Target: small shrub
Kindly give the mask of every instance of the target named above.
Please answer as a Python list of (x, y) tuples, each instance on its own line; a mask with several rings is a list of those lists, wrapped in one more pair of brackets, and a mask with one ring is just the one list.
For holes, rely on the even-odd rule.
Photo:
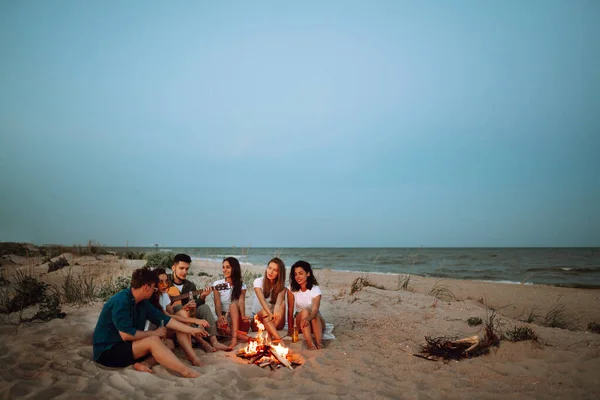
[(145, 255), (147, 261), (145, 266), (153, 269), (160, 268), (169, 269), (173, 266), (175, 254), (171, 252), (154, 252)]
[[(140, 252), (128, 251), (121, 254), (123, 258), (130, 260), (136, 260), (140, 259), (140, 260), (145, 258), (146, 254), (144, 252)], [(170, 268), (172, 264), (168, 266)]]
[(595, 322), (590, 322), (587, 327), (588, 330), (595, 333), (600, 334), (600, 324)]
[(34, 277), (22, 275), (17, 280), (15, 291), (15, 296), (10, 300), (6, 311), (9, 313), (22, 310), (40, 302), (44, 293), (44, 291), (47, 285), (45, 283), (41, 282)]
[(28, 319), (28, 321), (32, 321), (38, 319), (44, 321), (49, 321), (56, 318), (63, 318), (67, 315), (61, 310), (60, 301), (60, 296), (58, 290), (51, 286), (46, 286), (40, 305), (39, 310), (32, 318)]
[(508, 340), (514, 342), (524, 341), (528, 340), (537, 341), (538, 337), (536, 333), (529, 327), (516, 327), (506, 332), (503, 336)]
[(131, 277), (121, 276), (112, 279), (100, 285), (98, 293), (98, 297), (105, 301), (106, 301), (115, 294), (131, 286)]
[(467, 322), (469, 326), (477, 326), (482, 324), (483, 322), (483, 320), (479, 317), (469, 317), (471, 318), (467, 319)]
[(441, 300), (454, 301), (456, 300), (456, 297), (449, 287), (449, 286), (439, 283), (442, 281), (437, 281), (430, 291), (429, 294)]
[(201, 276), (212, 277), (212, 275), (202, 271), (201, 270), (198, 274), (198, 276)]
[(50, 261), (48, 265), (48, 273), (64, 268), (64, 267), (69, 265), (68, 261), (65, 257), (61, 257), (54, 261)]

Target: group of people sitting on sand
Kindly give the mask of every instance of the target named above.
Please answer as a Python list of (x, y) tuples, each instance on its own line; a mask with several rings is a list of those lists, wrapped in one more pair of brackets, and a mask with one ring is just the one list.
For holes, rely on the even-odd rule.
[[(176, 254), (170, 275), (163, 269), (152, 270), (146, 267), (135, 270), (132, 275), (131, 287), (112, 296), (103, 306), (93, 336), (94, 361), (108, 367), (125, 367), (131, 365), (137, 370), (147, 372), (157, 363), (186, 377), (198, 377), (199, 373), (182, 362), (173, 352), (176, 341), (192, 365), (197, 366), (202, 364), (194, 349), (194, 340), (205, 352), (230, 351), (241, 341), (249, 341), (248, 330), (257, 331), (254, 315), (263, 326), (274, 343), (283, 341), (278, 331), (284, 328), (287, 302), (287, 335), (292, 336), (295, 328), (301, 331), (308, 349), (321, 349), (325, 322), (320, 313), (321, 292), (310, 264), (305, 261), (297, 261), (290, 270), (289, 286), (285, 287), (286, 269), (283, 261), (276, 257), (269, 261), (264, 276), (255, 279), (253, 284), (255, 295), (252, 308), (252, 318), (246, 315), (245, 299), (247, 287), (242, 280), (240, 262), (234, 257), (225, 258), (222, 264), (223, 278), (200, 290), (187, 277), (192, 259), (187, 254)], [(216, 318), (206, 303), (206, 298), (213, 293)], [(218, 336), (232, 339), (228, 345), (218, 342)]]

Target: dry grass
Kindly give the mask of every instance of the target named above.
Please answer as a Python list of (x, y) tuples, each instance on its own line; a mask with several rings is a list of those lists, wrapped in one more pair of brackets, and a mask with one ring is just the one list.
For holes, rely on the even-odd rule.
[(565, 329), (572, 330), (576, 330), (578, 326), (576, 319), (572, 316), (567, 313), (566, 306), (560, 302), (560, 296), (553, 304), (545, 316), (544, 316), (539, 319), (540, 325), (548, 327)]
[(449, 286), (441, 283), (443, 281), (437, 281), (432, 288), (429, 293), (429, 295), (433, 296), (441, 300), (450, 301), (456, 301), (456, 297), (451, 290)]
[(350, 293), (351, 295), (361, 290), (365, 287), (369, 286), (374, 287), (380, 289), (385, 289), (382, 285), (378, 285), (372, 282), (368, 276), (366, 277), (360, 277), (355, 279), (352, 284)]
[(397, 280), (397, 286), (398, 290), (401, 290), (412, 291), (412, 289), (410, 286), (411, 275), (409, 274), (404, 274), (402, 275), (398, 275)]
[(337, 290), (332, 294), (334, 300), (338, 300), (344, 297), (347, 293), (347, 289), (345, 287)]

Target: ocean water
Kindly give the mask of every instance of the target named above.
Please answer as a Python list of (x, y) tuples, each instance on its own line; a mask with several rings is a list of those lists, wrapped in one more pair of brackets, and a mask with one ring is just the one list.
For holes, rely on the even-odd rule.
[[(307, 261), (316, 269), (325, 269), (379, 273), (392, 273), (409, 274), (432, 277), (520, 283), (520, 282), (573, 287), (600, 288), (600, 248), (350, 248), (183, 248), (172, 247), (157, 249), (161, 251), (180, 252), (188, 254), (194, 259), (222, 261), (224, 257), (233, 256), (239, 259), (242, 264), (252, 264), (266, 267), (267, 262), (276, 255), (283, 259), (287, 268), (300, 259)], [(135, 248), (136, 251), (157, 251), (153, 248)], [(126, 248), (112, 248), (121, 251)]]

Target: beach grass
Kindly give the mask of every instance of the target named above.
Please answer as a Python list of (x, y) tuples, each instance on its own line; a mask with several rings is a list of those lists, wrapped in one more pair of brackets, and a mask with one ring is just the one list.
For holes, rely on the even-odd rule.
[(448, 285), (440, 283), (442, 282), (441, 280), (436, 282), (428, 294), (442, 300), (451, 301), (455, 301), (456, 297)]
[(572, 316), (568, 314), (566, 307), (563, 303), (560, 302), (560, 296), (552, 305), (548, 311), (544, 316), (539, 318), (539, 324), (546, 327), (566, 329), (571, 330), (577, 330), (578, 326), (576, 319)]

